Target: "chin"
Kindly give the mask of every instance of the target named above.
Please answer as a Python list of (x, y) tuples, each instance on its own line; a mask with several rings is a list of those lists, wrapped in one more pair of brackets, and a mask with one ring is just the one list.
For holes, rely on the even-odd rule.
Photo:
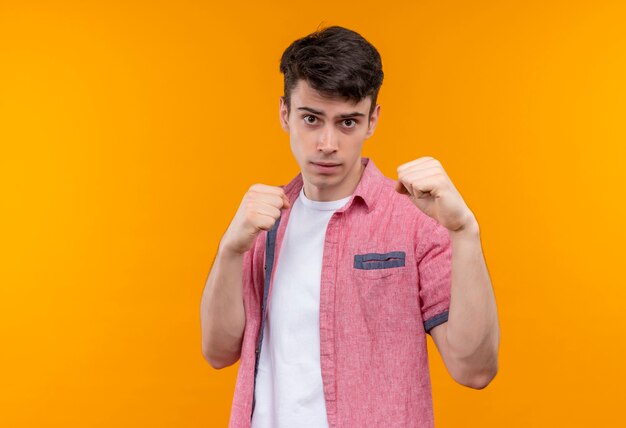
[(305, 180), (311, 184), (316, 187), (321, 189), (329, 187), (334, 185), (338, 182), (340, 182), (343, 177), (333, 176), (318, 175), (318, 174), (313, 173), (311, 174), (306, 174)]

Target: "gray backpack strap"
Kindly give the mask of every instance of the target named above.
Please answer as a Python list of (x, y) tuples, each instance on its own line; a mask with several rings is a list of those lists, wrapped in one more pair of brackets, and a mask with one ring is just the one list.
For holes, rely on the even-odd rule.
[(254, 412), (255, 402), (255, 398), (254, 393), (256, 385), (256, 379), (264, 331), (265, 319), (265, 313), (272, 271), (274, 263), (274, 257), (276, 238), (277, 232), (281, 217), (279, 217), (271, 230), (267, 232), (265, 251), (265, 271), (263, 297), (261, 309), (261, 322), (260, 331), (255, 352), (255, 359), (254, 382), (252, 408), (252, 413)]

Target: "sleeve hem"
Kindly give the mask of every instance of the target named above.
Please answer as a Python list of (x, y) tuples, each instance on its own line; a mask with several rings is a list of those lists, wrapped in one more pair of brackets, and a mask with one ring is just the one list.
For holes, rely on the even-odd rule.
[(424, 329), (426, 333), (430, 334), (430, 330), (435, 327), (443, 323), (448, 321), (448, 315), (449, 311), (445, 309), (445, 311), (439, 314), (432, 317), (424, 322)]

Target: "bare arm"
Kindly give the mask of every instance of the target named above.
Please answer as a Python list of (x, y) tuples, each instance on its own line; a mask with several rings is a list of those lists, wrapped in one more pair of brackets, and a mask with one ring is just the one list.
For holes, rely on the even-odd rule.
[(448, 321), (432, 329), (431, 335), (451, 375), (457, 382), (469, 387), (477, 389), (485, 388), (495, 376), (498, 368), (498, 352), (500, 336), (498, 316), (494, 294), (482, 251), (478, 224), (474, 221), (461, 232), (451, 232), (452, 248), (452, 288)]
[(201, 300), (200, 312), (202, 336), (202, 353), (211, 366), (218, 369), (234, 364), (240, 357), (243, 336), (246, 322), (243, 297), (243, 264), (246, 252), (252, 248), (255, 240), (260, 232), (270, 230), (280, 216), (281, 209), (290, 207), (290, 203), (282, 188), (255, 183), (245, 194), (235, 216), (221, 240), (218, 251), (207, 279)]
[(211, 366), (218, 369), (232, 365), (239, 359), (243, 334), (245, 325), (245, 316), (242, 291), (242, 280), (243, 254), (227, 249), (221, 245), (215, 258), (205, 286), (201, 301), (202, 354)]
[(423, 212), (435, 220), (449, 231), (452, 248), (451, 290), (448, 321), (433, 328), (430, 332), (449, 372), (457, 382), (466, 386), (478, 389), (484, 388), (496, 375), (498, 368), (498, 353), (500, 337), (499, 323), (494, 293), (483, 255), (480, 239), (480, 230), (475, 217), (450, 179), (439, 161), (429, 156), (425, 156), (399, 166), (396, 189), (399, 193), (408, 195), (413, 203)]

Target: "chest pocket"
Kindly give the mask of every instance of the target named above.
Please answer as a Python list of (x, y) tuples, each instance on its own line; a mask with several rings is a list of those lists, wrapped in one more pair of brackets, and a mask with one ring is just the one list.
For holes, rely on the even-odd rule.
[(411, 275), (407, 263), (406, 252), (401, 248), (392, 248), (392, 251), (370, 251), (354, 254), (351, 272), (353, 290), (358, 301), (365, 329), (370, 332), (377, 331), (396, 331), (416, 328), (417, 319), (414, 311), (417, 300), (417, 284), (411, 285)]
[(357, 277), (376, 279), (383, 278), (396, 274), (401, 273), (405, 270), (406, 254), (404, 251), (392, 251), (383, 253), (370, 252), (354, 255), (353, 270), (353, 274)]

